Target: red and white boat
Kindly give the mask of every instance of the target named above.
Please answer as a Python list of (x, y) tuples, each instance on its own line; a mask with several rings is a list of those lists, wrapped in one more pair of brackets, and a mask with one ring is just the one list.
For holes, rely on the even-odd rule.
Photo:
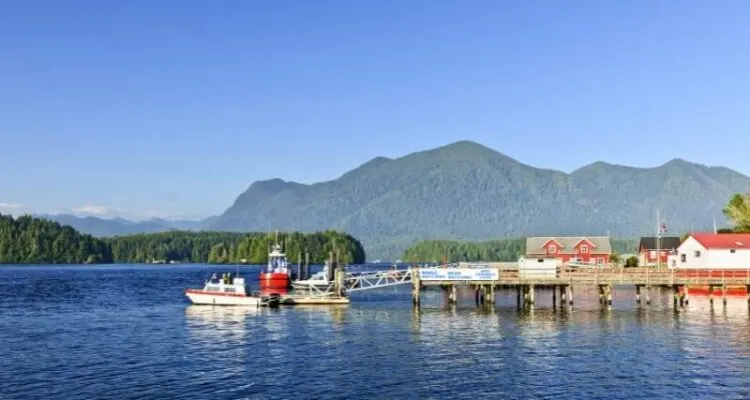
[(288, 261), (286, 256), (281, 247), (278, 243), (274, 243), (270, 252), (267, 266), (260, 272), (259, 283), (261, 292), (277, 291), (278, 292), (284, 292), (291, 287), (291, 266)]
[(280, 295), (276, 293), (267, 296), (255, 295), (248, 291), (243, 278), (227, 273), (219, 277), (215, 274), (207, 281), (202, 289), (187, 289), (185, 293), (193, 304), (204, 305), (232, 305), (253, 306), (257, 307), (264, 306), (278, 306), (280, 299)]

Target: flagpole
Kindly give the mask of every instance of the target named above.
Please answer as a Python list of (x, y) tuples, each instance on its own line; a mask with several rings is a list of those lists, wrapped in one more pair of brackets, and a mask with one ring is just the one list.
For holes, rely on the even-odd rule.
[(657, 239), (656, 237), (657, 245), (657, 252), (656, 256), (657, 262), (657, 268), (660, 268), (660, 250), (661, 228), (659, 212), (659, 209), (657, 208), (656, 218), (657, 220)]

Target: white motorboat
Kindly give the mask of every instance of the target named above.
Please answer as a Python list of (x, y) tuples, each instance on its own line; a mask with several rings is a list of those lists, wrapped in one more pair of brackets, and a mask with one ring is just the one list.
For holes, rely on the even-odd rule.
[(220, 278), (215, 274), (207, 281), (202, 289), (187, 289), (185, 293), (193, 304), (206, 305), (232, 305), (253, 306), (257, 307), (264, 306), (270, 306), (274, 307), (279, 305), (281, 298), (279, 294), (275, 293), (264, 295), (255, 294), (247, 290), (244, 278), (232, 276), (232, 273), (223, 274)]
[[(326, 262), (322, 270), (312, 275), (308, 279), (293, 281), (292, 283), (292, 287), (297, 290), (312, 290), (316, 289), (322, 291), (326, 291), (334, 283), (328, 279), (329, 264)], [(350, 279), (355, 276), (347, 271), (345, 274), (345, 279)]]

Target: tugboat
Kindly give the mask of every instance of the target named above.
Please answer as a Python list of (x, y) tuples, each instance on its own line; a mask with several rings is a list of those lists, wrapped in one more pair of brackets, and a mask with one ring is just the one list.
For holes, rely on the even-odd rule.
[(269, 254), (268, 263), (266, 267), (260, 272), (259, 283), (261, 291), (265, 292), (272, 291), (285, 291), (289, 289), (291, 285), (291, 269), (286, 256), (278, 242), (275, 242)]
[(211, 278), (207, 281), (202, 289), (187, 289), (185, 293), (193, 304), (204, 305), (237, 305), (254, 306), (258, 307), (263, 306), (278, 307), (281, 297), (278, 293), (273, 293), (267, 296), (254, 295), (247, 291), (244, 278), (234, 276), (230, 273), (222, 274), (221, 279), (214, 273)]

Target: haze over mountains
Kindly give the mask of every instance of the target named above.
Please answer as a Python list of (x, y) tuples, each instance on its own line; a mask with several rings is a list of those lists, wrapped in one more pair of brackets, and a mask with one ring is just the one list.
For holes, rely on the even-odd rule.
[(532, 167), (474, 142), (462, 141), (434, 149), (415, 153), (395, 159), (375, 158), (333, 180), (309, 185), (275, 179), (253, 182), (223, 214), (200, 222), (150, 221), (135, 223), (113, 220), (122, 227), (113, 224), (105, 229), (101, 223), (90, 218), (60, 220), (59, 215), (52, 218), (98, 236), (176, 229), (202, 229), (232, 231), (296, 230), (305, 231), (332, 229), (346, 231), (361, 240), (367, 251), (368, 259), (400, 257), (403, 250), (415, 241), (427, 239), (481, 240), (530, 235), (599, 234), (627, 237), (653, 234), (656, 225), (655, 214), (659, 208), (670, 232), (675, 234), (711, 227), (715, 217), (720, 225), (724, 225), (722, 210), (732, 194), (750, 189), (750, 177), (724, 167), (709, 167), (677, 159), (655, 168), (637, 168), (597, 162), (570, 173)]

